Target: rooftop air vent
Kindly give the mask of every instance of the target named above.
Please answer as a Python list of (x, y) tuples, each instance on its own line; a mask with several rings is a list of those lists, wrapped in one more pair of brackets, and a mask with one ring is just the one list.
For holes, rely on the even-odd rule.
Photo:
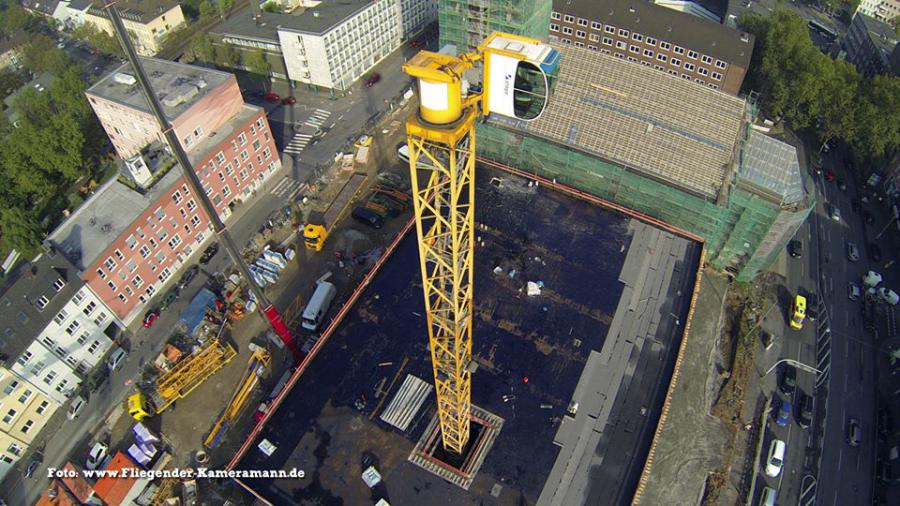
[(135, 77), (129, 74), (121, 72), (119, 72), (114, 75), (114, 81), (118, 83), (130, 86), (136, 84), (136, 80)]

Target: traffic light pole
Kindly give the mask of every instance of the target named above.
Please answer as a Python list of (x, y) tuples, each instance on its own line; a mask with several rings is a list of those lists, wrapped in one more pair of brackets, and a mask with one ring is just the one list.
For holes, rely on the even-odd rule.
[(247, 281), (261, 311), (273, 330), (292, 354), (297, 364), (301, 358), (294, 336), (284, 323), (278, 310), (268, 299), (261, 288), (255, 282), (236, 245), (206, 194), (190, 160), (182, 147), (174, 129), (166, 117), (145, 73), (131, 42), (113, 1), (108, 1), (105, 5), (105, 9), (111, 21), (120, 43), (125, 51), (127, 60), (131, 63), (137, 80), (148, 101), (152, 114), (156, 117), (168, 145), (181, 167), (189, 186), (211, 221), (216, 235), (220, 240), (232, 262)]

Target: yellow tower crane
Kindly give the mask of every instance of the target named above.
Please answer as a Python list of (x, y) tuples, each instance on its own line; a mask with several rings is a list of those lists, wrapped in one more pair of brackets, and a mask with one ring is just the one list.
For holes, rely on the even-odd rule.
[[(469, 438), (471, 403), (471, 381), (474, 229), (475, 121), (482, 115), (494, 114), (525, 121), (537, 119), (545, 108), (558, 67), (559, 53), (537, 40), (495, 31), (477, 48), (477, 52), (454, 55), (420, 51), (403, 66), (404, 71), (417, 80), (420, 103), (418, 113), (409, 118), (406, 125), (416, 227), (429, 337), (443, 445), (446, 450), (458, 454), (463, 453)], [(478, 62), (482, 62), (482, 93), (471, 93), (465, 75)]]

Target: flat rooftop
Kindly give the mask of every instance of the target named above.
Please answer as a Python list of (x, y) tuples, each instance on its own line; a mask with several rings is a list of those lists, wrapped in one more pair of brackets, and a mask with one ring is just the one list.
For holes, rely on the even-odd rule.
[[(141, 62), (153, 88), (162, 105), (166, 117), (172, 121), (209, 93), (229, 80), (234, 78), (233, 74), (218, 71), (203, 67), (153, 58), (140, 57)], [(136, 80), (131, 63), (125, 63), (115, 70), (101, 78), (98, 82), (86, 90), (86, 94), (104, 98), (131, 108), (150, 113), (150, 107)]]
[(278, 41), (278, 30), (282, 29), (315, 35), (323, 35), (346, 19), (372, 4), (375, 0), (327, 0), (314, 7), (296, 9), (290, 13), (273, 13), (261, 11), (259, 19), (253, 19), (251, 10), (249, 6), (233, 14), (226, 20), (213, 28), (211, 32), (226, 36), (230, 35), (247, 38)]
[(547, 108), (538, 120), (520, 125), (526, 132), (622, 165), (629, 169), (710, 199), (715, 199), (735, 161), (734, 154), (744, 119), (745, 102), (739, 98), (639, 65), (591, 50), (553, 43), (563, 61), (554, 94)]
[(172, 168), (146, 192), (142, 194), (126, 186), (114, 178), (103, 185), (84, 203), (49, 235), (46, 240), (55, 246), (83, 271), (90, 265), (144, 212), (169, 190), (182, 175), (177, 165)]
[[(668, 381), (665, 365), (674, 361), (679, 335), (668, 312), (679, 314), (691, 290), (675, 295), (662, 288), (666, 281), (692, 283), (700, 246), (685, 240), (652, 233), (650, 240), (631, 219), (548, 189), (529, 188), (524, 181), (508, 174), (479, 169), (477, 187), (479, 191), (476, 219), (484, 245), (476, 249), (473, 359), (479, 365), (472, 382), (472, 403), (504, 419), (502, 428), (468, 492), (407, 461), (413, 447), (436, 411), (432, 392), (404, 432), (381, 421), (380, 416), (409, 374), (431, 384), (432, 378), (414, 233), (405, 238), (322, 349), (236, 466), (240, 469), (304, 469), (306, 479), (245, 479), (256, 492), (276, 504), (294, 504), (312, 499), (321, 504), (371, 504), (382, 496), (394, 504), (535, 504), (547, 492), (591, 501), (598, 496), (631, 498), (651, 441)], [(385, 484), (373, 494), (360, 479), (363, 452), (372, 452)], [(669, 272), (658, 280), (630, 287), (619, 278), (649, 271)], [(637, 327), (658, 333), (656, 345), (633, 337)], [(665, 313), (648, 314), (648, 300), (665, 298)], [(570, 438), (584, 429), (601, 437), (573, 445)], [(541, 294), (530, 298), (525, 292), (526, 281), (543, 282)], [(256, 447), (264, 437), (278, 448), (269, 458)], [(618, 360), (625, 349), (629, 353), (611, 371), (599, 358), (610, 356)], [(573, 398), (584, 399), (574, 419), (565, 413)], [(624, 294), (639, 293), (625, 299), (632, 318), (617, 317)], [(586, 426), (584, 421), (603, 419), (606, 426)], [(611, 383), (589, 382), (597, 373)], [(499, 189), (489, 183), (492, 176), (502, 179)], [(556, 469), (567, 469), (574, 462), (563, 481)], [(682, 257), (669, 256), (675, 243)]]

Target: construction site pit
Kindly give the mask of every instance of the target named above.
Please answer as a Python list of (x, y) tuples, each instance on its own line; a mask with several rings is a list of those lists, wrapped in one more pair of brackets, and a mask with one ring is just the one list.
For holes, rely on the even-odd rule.
[[(624, 215), (503, 171), (479, 167), (476, 182), (476, 235), (474, 290), (472, 404), (486, 424), (473, 432), (475, 443), (486, 447), (455, 467), (444, 463), (435, 449), (436, 409), (415, 233), (405, 235), (332, 335), (324, 336), (322, 346), (272, 416), (248, 443), (234, 468), (248, 471), (303, 470), (302, 478), (241, 478), (238, 483), (273, 504), (374, 504), (382, 499), (393, 505), (432, 504), (524, 504), (547, 503), (622, 504), (630, 501), (643, 471), (679, 350), (698, 267), (702, 245)], [(460, 473), (440, 474), (422, 464), (424, 456)], [(380, 481), (371, 487), (361, 477), (368, 468), (376, 470)]]

